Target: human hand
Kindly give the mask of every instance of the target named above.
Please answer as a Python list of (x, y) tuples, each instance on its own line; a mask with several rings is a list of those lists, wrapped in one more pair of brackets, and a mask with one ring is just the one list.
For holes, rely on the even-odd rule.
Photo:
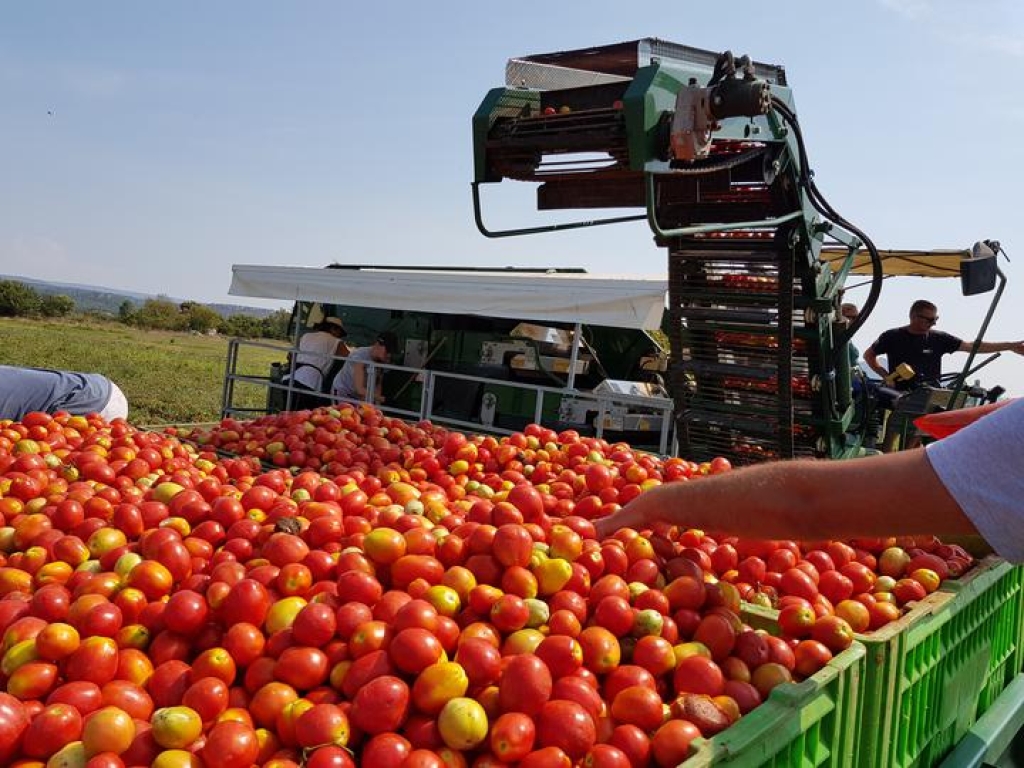
[(602, 540), (612, 535), (622, 528), (635, 528), (641, 524), (641, 519), (635, 508), (628, 505), (608, 516), (593, 521), (597, 539)]

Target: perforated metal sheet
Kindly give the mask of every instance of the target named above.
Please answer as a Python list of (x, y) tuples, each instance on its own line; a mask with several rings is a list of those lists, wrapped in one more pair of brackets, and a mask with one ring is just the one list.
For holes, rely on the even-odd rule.
[(509, 59), (506, 65), (506, 86), (527, 88), (537, 90), (558, 90), (583, 87), (628, 81), (630, 78), (621, 76), (534, 62), (524, 59)]

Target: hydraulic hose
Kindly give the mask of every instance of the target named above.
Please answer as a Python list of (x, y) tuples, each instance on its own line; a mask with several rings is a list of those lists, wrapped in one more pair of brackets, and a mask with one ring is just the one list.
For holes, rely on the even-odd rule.
[(800, 168), (799, 182), (806, 190), (813, 207), (827, 219), (843, 227), (858, 237), (868, 250), (872, 266), (872, 278), (868, 296), (857, 318), (840, 336), (834, 345), (833, 360), (838, 359), (839, 355), (845, 353), (845, 345), (863, 325), (873, 310), (880, 295), (884, 277), (880, 255), (872, 240), (860, 229), (848, 221), (834, 210), (817, 188), (810, 169), (805, 145), (796, 115), (784, 102), (773, 96), (772, 105), (793, 131), (799, 152)]

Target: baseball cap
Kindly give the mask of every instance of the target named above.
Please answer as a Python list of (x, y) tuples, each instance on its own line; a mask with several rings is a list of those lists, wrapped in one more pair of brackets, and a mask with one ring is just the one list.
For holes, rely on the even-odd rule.
[(397, 351), (397, 347), (398, 345), (396, 336), (392, 333), (388, 331), (384, 331), (379, 334), (376, 339), (376, 343), (382, 345), (389, 352), (393, 352)]
[(342, 320), (340, 318), (333, 316), (328, 316), (322, 321), (326, 324), (335, 326), (341, 330), (341, 335), (346, 337), (347, 333), (344, 327)]

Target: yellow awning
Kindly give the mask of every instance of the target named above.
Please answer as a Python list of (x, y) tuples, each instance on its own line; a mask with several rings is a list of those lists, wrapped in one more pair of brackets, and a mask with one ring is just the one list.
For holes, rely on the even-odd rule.
[[(932, 250), (928, 251), (908, 250), (879, 250), (885, 276), (937, 277), (958, 277), (960, 273), (960, 262), (971, 257), (971, 251), (964, 249), (958, 250)], [(854, 256), (850, 274), (871, 276), (872, 272), (870, 256), (866, 250), (860, 250)], [(824, 248), (821, 253), (821, 259), (838, 271), (848, 252), (846, 248)]]

